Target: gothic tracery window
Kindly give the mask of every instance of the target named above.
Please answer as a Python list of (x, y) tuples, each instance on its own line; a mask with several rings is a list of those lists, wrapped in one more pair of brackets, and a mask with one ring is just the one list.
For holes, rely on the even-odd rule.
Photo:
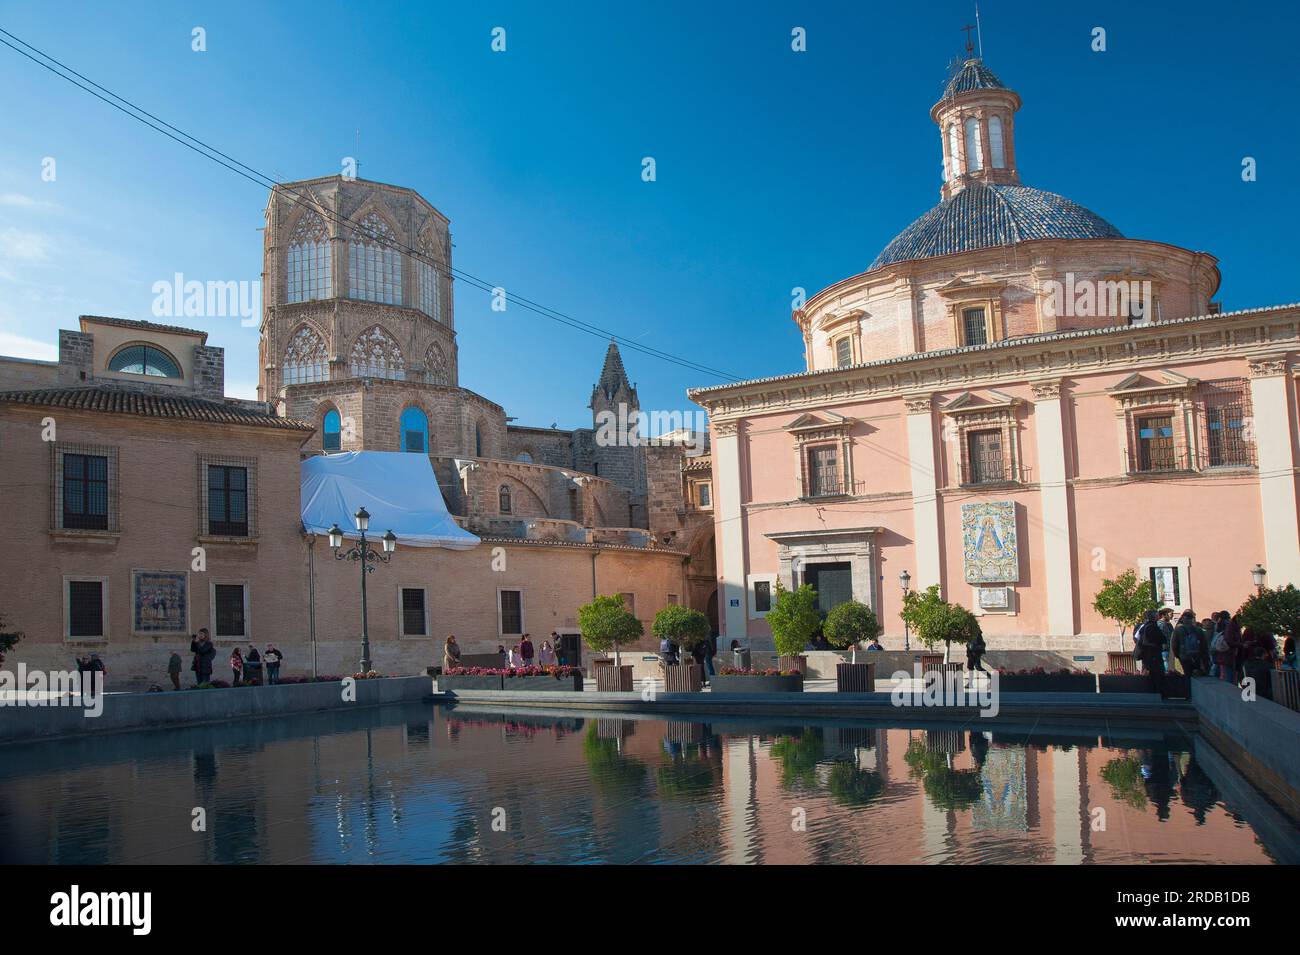
[(309, 325), (302, 325), (292, 335), (284, 356), (282, 382), (287, 385), (328, 380), (329, 375), (327, 347), (322, 337)]
[(291, 234), (287, 256), (287, 302), (291, 303), (328, 298), (331, 294), (331, 277), (332, 269), (328, 226), (321, 215), (308, 209), (298, 220)]
[(438, 322), (442, 322), (441, 297), (441, 281), (440, 270), (436, 264), (437, 260), (436, 246), (427, 232), (421, 237), (418, 248), (420, 255), (415, 261), (418, 280), (420, 310)]
[(351, 298), (397, 305), (402, 304), (402, 275), (401, 254), (397, 247), (396, 236), (386, 221), (374, 211), (364, 217), (354, 229), (349, 245), (349, 294)]
[(358, 377), (374, 377), (400, 380), (405, 378), (405, 362), (400, 347), (394, 338), (377, 324), (361, 333), (355, 340), (351, 351), (350, 362), (352, 375)]
[(441, 385), (450, 385), (450, 379), (448, 363), (444, 352), (439, 344), (433, 343), (428, 349), (425, 360), (426, 370), (426, 378), (429, 383)]

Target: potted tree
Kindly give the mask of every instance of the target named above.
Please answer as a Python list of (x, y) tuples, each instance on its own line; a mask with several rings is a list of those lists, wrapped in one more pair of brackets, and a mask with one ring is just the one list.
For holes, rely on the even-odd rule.
[(924, 591), (910, 591), (905, 596), (903, 609), (900, 615), (923, 645), (932, 650), (941, 642), (944, 646), (942, 664), (948, 664), (952, 642), (965, 645), (981, 632), (977, 618), (966, 608), (943, 600), (939, 593), (939, 585), (932, 585)]
[(679, 664), (665, 668), (666, 691), (671, 692), (699, 692), (702, 676), (699, 666), (690, 660), (689, 650), (710, 636), (709, 619), (699, 611), (676, 604), (668, 604), (657, 613), (652, 625), (652, 633), (661, 640), (666, 639), (679, 646)]
[(596, 596), (592, 602), (578, 607), (578, 619), (582, 638), (593, 651), (602, 653), (614, 650), (614, 666), (597, 668), (598, 691), (632, 691), (632, 667), (620, 665), (619, 645), (633, 642), (643, 635), (643, 624), (625, 606), (621, 594)]
[(796, 670), (806, 677), (807, 658), (803, 654), (808, 642), (822, 623), (817, 604), (817, 592), (808, 584), (801, 585), (794, 591), (786, 590), (779, 579), (776, 584), (776, 594), (767, 617), (778, 655), (778, 669), (782, 671)]
[(837, 692), (872, 692), (874, 688), (874, 664), (856, 662), (858, 643), (878, 637), (882, 628), (874, 612), (864, 604), (850, 600), (831, 609), (823, 624), (823, 635), (829, 644), (836, 649), (851, 649), (852, 655), (850, 662), (838, 664), (836, 670)]
[(1105, 579), (1094, 598), (1093, 608), (1099, 615), (1119, 625), (1119, 652), (1108, 652), (1107, 673), (1136, 673), (1135, 663), (1130, 650), (1124, 650), (1124, 639), (1127, 629), (1141, 619), (1147, 610), (1158, 609), (1151, 581), (1139, 581), (1135, 570), (1129, 569), (1113, 579)]

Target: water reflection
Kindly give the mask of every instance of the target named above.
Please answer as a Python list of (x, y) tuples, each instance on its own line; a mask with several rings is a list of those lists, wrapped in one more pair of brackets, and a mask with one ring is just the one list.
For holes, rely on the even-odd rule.
[[(920, 729), (837, 723), (794, 726), (759, 720), (658, 720), (460, 707), (449, 711), (415, 704), (351, 712), (6, 748), (0, 768), (0, 861), (58, 863), (451, 862), (980, 863), (1300, 862), (1300, 834), (1197, 739), (1149, 730), (1102, 734), (1056, 729), (1049, 736), (1014, 727), (949, 726)], [(206, 810), (207, 826), (196, 832), (191, 826), (195, 807)]]

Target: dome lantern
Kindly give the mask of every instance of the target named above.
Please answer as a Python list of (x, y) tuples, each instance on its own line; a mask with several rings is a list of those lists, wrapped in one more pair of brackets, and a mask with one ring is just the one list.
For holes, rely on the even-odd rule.
[(931, 110), (931, 117), (940, 128), (944, 179), (941, 194), (943, 199), (951, 198), (973, 183), (1020, 185), (1015, 159), (1014, 136), (1014, 115), (1021, 105), (1020, 95), (1005, 86), (979, 57), (968, 56), (951, 77), (940, 100)]

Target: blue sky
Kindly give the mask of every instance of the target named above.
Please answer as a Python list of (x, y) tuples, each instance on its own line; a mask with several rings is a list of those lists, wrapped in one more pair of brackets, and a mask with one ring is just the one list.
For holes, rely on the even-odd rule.
[[(937, 201), (941, 170), (938, 132), (927, 116), (973, 17), (973, 3), (818, 3), (509, 4), (271, 3), (0, 3), (0, 26), (148, 110), (256, 168), (286, 180), (338, 173), (344, 155), (361, 159), (360, 176), (413, 187), (451, 218), (457, 268), (629, 338), (745, 378), (799, 371), (803, 348), (789, 314), (792, 287), (813, 291), (865, 269), (890, 238)], [(1220, 3), (1021, 3), (987, 0), (981, 6), (985, 62), (1025, 99), (1017, 124), (1017, 159), (1024, 183), (1066, 195), (1101, 214), (1130, 237), (1156, 239), (1217, 254), (1224, 277), (1219, 299), (1230, 309), (1300, 300), (1294, 233), (1300, 180), (1285, 164), (1300, 153), (1292, 102), (1300, 15), (1293, 5), (1226, 7)], [(0, 46), (0, 353), (52, 358), (57, 332), (83, 313), (151, 318), (152, 284), (177, 272), (199, 281), (257, 279), (266, 191), (150, 131)], [(455, 299), (462, 384), (500, 403), (523, 424), (581, 426), (606, 343), (517, 308), (493, 313), (487, 294), (459, 282)], [(624, 358), (646, 409), (689, 409), (685, 389), (722, 380), (626, 350)], [(228, 392), (251, 397), (256, 378), (256, 331), (231, 318), (188, 319), (226, 349)], [(807, 28), (807, 53), (789, 48), (794, 26)], [(1107, 29), (1107, 52), (1090, 50), (1093, 27)], [(507, 52), (491, 52), (493, 27), (506, 28)], [(1258, 161), (1258, 181), (1241, 181), (1244, 156)], [(641, 181), (644, 156), (656, 158), (657, 182)], [(193, 27), (206, 29), (207, 52), (191, 51)], [(42, 158), (56, 158), (56, 181), (41, 181)]]

